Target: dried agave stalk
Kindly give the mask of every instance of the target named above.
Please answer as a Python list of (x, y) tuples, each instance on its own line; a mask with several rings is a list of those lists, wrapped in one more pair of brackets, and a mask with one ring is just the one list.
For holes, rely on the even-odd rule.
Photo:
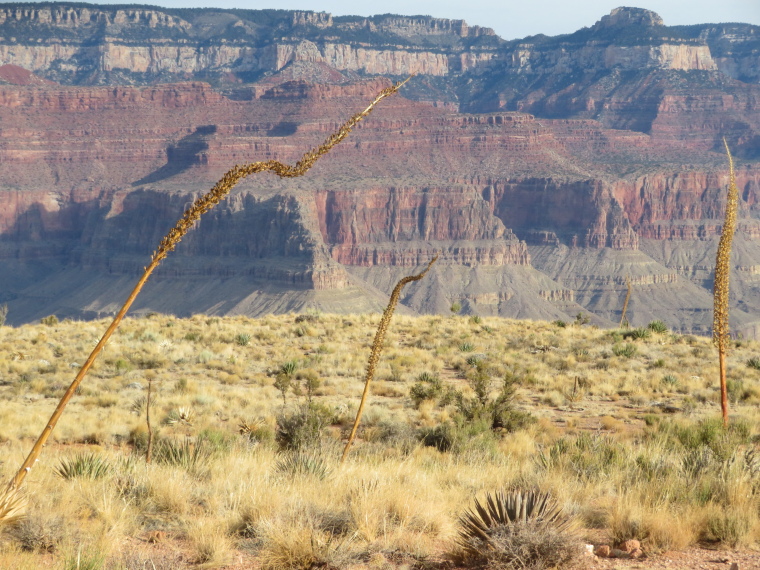
[(356, 434), (361, 418), (368, 394), (370, 385), (374, 375), (388, 325), (399, 300), (401, 291), (406, 284), (413, 281), (417, 281), (423, 278), (437, 259), (439, 255), (435, 255), (423, 272), (417, 275), (408, 276), (401, 279), (393, 289), (389, 302), (383, 314), (371, 348), (370, 356), (368, 362), (365, 380), (365, 385), (355, 420), (350, 434), (342, 455), (341, 464), (345, 461)]
[(630, 278), (628, 275), (626, 278), (627, 291), (623, 306), (619, 328), (623, 328), (624, 324), (626, 321), (625, 317), (631, 294), (632, 288)]
[(21, 484), (41, 453), (42, 448), (63, 412), (64, 409), (102, 349), (118, 326), (153, 271), (177, 245), (203, 214), (209, 211), (223, 199), (240, 180), (254, 173), (270, 171), (281, 177), (290, 178), (302, 176), (313, 166), (316, 161), (344, 139), (359, 122), (366, 117), (381, 100), (396, 93), (411, 77), (381, 91), (365, 109), (352, 117), (333, 134), (320, 146), (309, 151), (293, 167), (274, 160), (235, 166), (225, 174), (209, 192), (197, 199), (178, 222), (161, 241), (144, 272), (115, 318), (82, 366), (74, 380), (66, 391), (28, 456), (9, 485), (16, 490)]
[(729, 162), (729, 184), (725, 217), (717, 252), (714, 285), (714, 309), (713, 342), (718, 347), (722, 419), (724, 426), (728, 426), (728, 405), (726, 375), (726, 355), (729, 337), (729, 289), (730, 259), (733, 236), (735, 232), (738, 203), (738, 190), (736, 183), (733, 159), (725, 138), (724, 142)]

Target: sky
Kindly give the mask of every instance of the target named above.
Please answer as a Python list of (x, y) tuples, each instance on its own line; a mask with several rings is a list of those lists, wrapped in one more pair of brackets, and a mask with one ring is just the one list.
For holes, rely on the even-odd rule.
[[(506, 0), (384, 0), (380, 2), (361, 2), (342, 0), (155, 0), (144, 0), (138, 3), (170, 7), (205, 7), (262, 9), (266, 8), (299, 9), (330, 12), (334, 15), (368, 15), (388, 13), (408, 15), (428, 15), (445, 18), (466, 20), (468, 24), (492, 27), (503, 39), (512, 39), (540, 33), (555, 35), (572, 32), (585, 26), (591, 26), (604, 15), (620, 5), (650, 9), (656, 12), (663, 18), (666, 25), (684, 25), (701, 23), (744, 22), (760, 25), (760, 0)], [(99, 4), (126, 4), (130, 0), (101, 0)]]

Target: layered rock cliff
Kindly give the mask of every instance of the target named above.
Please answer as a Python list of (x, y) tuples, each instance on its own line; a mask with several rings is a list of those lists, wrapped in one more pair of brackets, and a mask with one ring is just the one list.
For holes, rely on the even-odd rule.
[[(0, 303), (8, 302), (13, 323), (51, 314), (91, 317), (113, 312), (160, 239), (187, 206), (233, 164), (272, 158), (292, 162), (326, 137), (389, 82), (370, 75), (420, 73), (400, 95), (389, 100), (304, 178), (287, 182), (266, 174), (244, 182), (188, 235), (148, 285), (137, 310), (259, 314), (312, 307), (341, 311), (378, 310), (396, 281), (438, 255), (440, 260), (426, 281), (404, 292), (405, 310), (447, 312), (455, 300), (469, 313), (567, 320), (586, 310), (602, 325), (618, 322), (628, 277), (635, 288), (628, 315), (634, 326), (663, 317), (672, 328), (708, 334), (712, 322), (710, 290), (715, 247), (722, 224), (727, 169), (720, 142), (725, 135), (736, 154), (741, 201), (734, 286), (734, 325), (752, 332), (760, 310), (760, 187), (760, 89), (751, 60), (754, 26), (738, 25), (667, 28), (655, 13), (633, 9), (618, 9), (592, 27), (567, 36), (504, 42), (487, 29), (469, 27), (462, 21), (402, 17), (342, 18), (311, 12), (133, 9), (55, 5), (0, 8), (0, 64), (25, 67), (0, 68), (0, 141)], [(188, 81), (150, 85), (140, 84), (179, 77)]]

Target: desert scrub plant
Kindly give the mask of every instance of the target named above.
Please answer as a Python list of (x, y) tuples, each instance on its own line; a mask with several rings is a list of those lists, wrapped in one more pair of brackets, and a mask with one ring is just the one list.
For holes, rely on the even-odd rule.
[(189, 438), (178, 440), (167, 438), (158, 440), (153, 455), (153, 459), (158, 463), (182, 468), (192, 473), (199, 473), (208, 467), (211, 461), (214, 450), (204, 440), (200, 439), (193, 441)]
[(613, 354), (619, 357), (631, 358), (637, 353), (637, 349), (635, 345), (628, 343), (624, 344), (617, 344), (613, 345), (612, 350)]
[(99, 479), (105, 477), (111, 473), (112, 468), (109, 462), (99, 455), (92, 453), (80, 453), (71, 458), (66, 458), (62, 459), (54, 470), (57, 475), (64, 479)]
[(635, 329), (626, 330), (622, 332), (622, 338), (628, 340), (626, 339), (631, 339), (635, 340), (640, 339), (646, 339), (650, 338), (652, 331), (648, 328), (637, 328)]
[(574, 531), (574, 521), (563, 512), (551, 495), (535, 490), (516, 489), (506, 493), (487, 494), (484, 506), (476, 499), (474, 508), (465, 512), (459, 520), (458, 550), (453, 553), (457, 561), (495, 569), (511, 569), (540, 570), (565, 567), (574, 563), (581, 555), (581, 545)]
[(277, 472), (294, 477), (313, 477), (319, 480), (324, 480), (330, 475), (332, 470), (322, 457), (311, 453), (301, 452), (288, 453), (277, 462), (275, 468)]
[(424, 372), (417, 377), (417, 381), (410, 389), (410, 396), (416, 408), (419, 408), (422, 402), (428, 400), (438, 400), (444, 393), (444, 387), (438, 375)]
[(319, 159), (348, 136), (352, 129), (369, 114), (380, 101), (396, 93), (409, 78), (382, 90), (364, 110), (354, 115), (318, 147), (307, 152), (293, 167), (274, 160), (237, 165), (225, 173), (209, 192), (195, 200), (182, 217), (161, 241), (151, 256), (151, 260), (119, 311), (94, 348), (67, 389), (25, 460), (10, 483), (14, 487), (18, 488), (23, 482), (27, 474), (35, 464), (45, 443), (55, 427), (66, 406), (112, 335), (118, 327), (151, 274), (177, 245), (191, 228), (195, 226), (202, 216), (224, 199), (239, 181), (255, 173), (270, 171), (282, 178), (291, 178), (303, 176)]
[(284, 412), (277, 416), (277, 424), (275, 439), (280, 449), (296, 451), (308, 449), (320, 449), (322, 436), (326, 427), (332, 424), (334, 417), (334, 412), (319, 402), (313, 402), (302, 406), (290, 413)]
[(663, 321), (659, 320), (651, 321), (646, 327), (653, 332), (659, 334), (666, 334), (668, 331), (668, 327)]

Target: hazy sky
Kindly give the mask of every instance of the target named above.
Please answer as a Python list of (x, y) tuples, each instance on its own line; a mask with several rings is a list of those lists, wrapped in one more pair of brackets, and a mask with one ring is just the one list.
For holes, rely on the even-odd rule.
[[(616, 7), (623, 5), (650, 9), (661, 15), (667, 25), (730, 22), (745, 22), (760, 25), (760, 0), (507, 0), (384, 0), (376, 2), (364, 2), (337, 0), (160, 0), (155, 2), (145, 1), (139, 3), (173, 7), (202, 7), (241, 8), (260, 9), (265, 8), (304, 9), (329, 12), (335, 15), (366, 15), (389, 13), (412, 15), (422, 14), (454, 19), (465, 19), (469, 24), (491, 27), (503, 38), (510, 39), (540, 33), (554, 35), (572, 32), (584, 26), (589, 26)], [(102, 0), (100, 4), (123, 4), (128, 2), (112, 0)]]

